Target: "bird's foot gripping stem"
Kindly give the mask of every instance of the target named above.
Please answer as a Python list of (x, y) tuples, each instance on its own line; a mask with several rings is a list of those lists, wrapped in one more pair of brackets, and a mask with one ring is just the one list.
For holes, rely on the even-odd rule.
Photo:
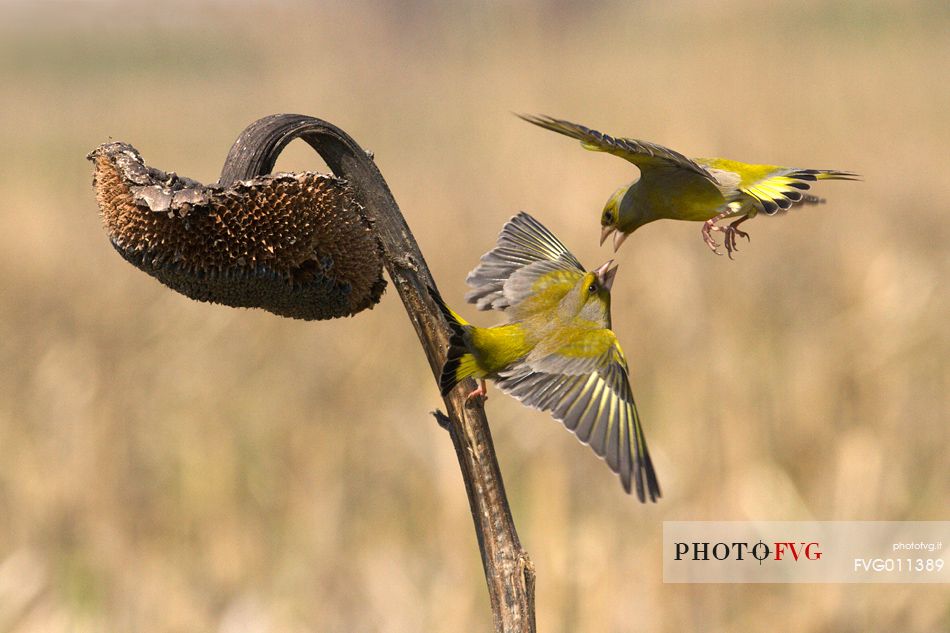
[(468, 400), (479, 398), (483, 400), (487, 400), (487, 387), (485, 379), (479, 381), (479, 387), (474, 390), (468, 394), (467, 399)]

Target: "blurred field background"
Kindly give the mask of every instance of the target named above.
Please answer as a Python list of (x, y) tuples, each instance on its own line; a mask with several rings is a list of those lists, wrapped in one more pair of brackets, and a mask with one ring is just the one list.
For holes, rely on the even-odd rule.
[[(0, 3), (1, 147), (0, 192), (0, 631), (447, 632), (491, 630), (490, 612), (472, 525), (451, 442), (428, 414), (441, 400), (401, 304), (391, 290), (376, 309), (348, 320), (306, 323), (189, 301), (124, 263), (109, 246), (97, 215), (86, 152), (111, 139), (131, 142), (151, 165), (211, 183), (236, 135), (252, 120), (275, 112), (311, 113), (341, 126), (374, 153), (449, 302), (481, 324), (496, 318), (464, 307), (464, 278), (509, 216), (522, 209), (538, 215), (590, 266), (612, 255), (597, 246), (599, 210), (609, 194), (636, 173), (628, 164), (520, 122), (511, 111), (549, 114), (670, 146), (687, 154), (860, 172), (864, 183), (819, 183), (828, 204), (748, 223), (752, 238), (733, 263), (706, 250), (697, 224), (657, 223), (636, 232), (623, 247), (613, 301), (615, 328), (631, 361), (632, 381), (665, 496), (655, 507), (638, 505), (592, 453), (550, 419), (497, 392), (487, 402), (497, 450), (522, 541), (537, 566), (538, 629), (547, 633), (657, 631), (946, 632), (950, 628), (946, 585), (663, 585), (660, 553), (662, 520), (947, 520), (950, 503), (950, 292), (950, 119), (950, 11), (946, 2), (731, 2), (708, 3), (360, 3)], [(322, 164), (299, 142), (277, 164), (283, 170), (319, 168)]]

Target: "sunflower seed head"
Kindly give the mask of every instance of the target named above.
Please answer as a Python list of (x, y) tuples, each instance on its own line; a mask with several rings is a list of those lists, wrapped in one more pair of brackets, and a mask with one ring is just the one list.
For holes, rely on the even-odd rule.
[(345, 182), (332, 176), (309, 172), (277, 174), (234, 183), (226, 187), (207, 185), (147, 166), (133, 146), (123, 143), (103, 144), (87, 156), (95, 164), (94, 183), (98, 205), (111, 242), (124, 259), (189, 298), (237, 307), (258, 307), (282, 316), (311, 320), (349, 316), (378, 303), (384, 289), (381, 248), (372, 231), (370, 222)]

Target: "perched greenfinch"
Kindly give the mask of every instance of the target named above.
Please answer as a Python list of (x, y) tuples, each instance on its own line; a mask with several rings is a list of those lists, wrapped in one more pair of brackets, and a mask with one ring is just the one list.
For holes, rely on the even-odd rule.
[(610, 290), (617, 269), (611, 260), (589, 273), (551, 232), (529, 215), (521, 212), (504, 225), (494, 249), (483, 256), (479, 265), (466, 278), (472, 289), (465, 298), (479, 308), (506, 311), (509, 323), (487, 328), (473, 326), (446, 306), (436, 291), (430, 291), (451, 326), (450, 348), (441, 374), (440, 385), (443, 397), (467, 376), (480, 380), (480, 386), (468, 397), (485, 396), (485, 379), (492, 379), (502, 391), (537, 409), (549, 411), (595, 451), (621, 479), (624, 489), (630, 494), (634, 480), (638, 497), (643, 503), (648, 495), (654, 502), (661, 494), (631, 391), (626, 360), (610, 323)]
[[(677, 152), (657, 144), (626, 138), (615, 138), (581, 125), (549, 117), (518, 114), (522, 119), (544, 128), (579, 140), (585, 149), (610, 153), (628, 160), (640, 169), (640, 179), (621, 187), (607, 200), (601, 215), (601, 244), (613, 234), (615, 252), (633, 231), (647, 223), (660, 219), (703, 221), (702, 238), (714, 253), (721, 254), (711, 232), (722, 232), (725, 249), (731, 258), (736, 248), (736, 238), (750, 236), (738, 226), (761, 211), (770, 216), (799, 204), (819, 204), (825, 200), (804, 193), (816, 180), (860, 180), (856, 173), (833, 170), (804, 169), (746, 163), (720, 158), (688, 158)], [(723, 227), (716, 223), (727, 218), (736, 219)]]

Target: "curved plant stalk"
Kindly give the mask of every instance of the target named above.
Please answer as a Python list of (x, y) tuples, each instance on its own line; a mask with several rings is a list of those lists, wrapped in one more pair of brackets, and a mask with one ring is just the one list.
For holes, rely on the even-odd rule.
[[(281, 150), (292, 140), (300, 138), (312, 146), (337, 176), (347, 181), (370, 219), (383, 250), (385, 266), (413, 324), (437, 382), (447, 345), (446, 326), (426, 287), (436, 287), (425, 261), (382, 175), (369, 155), (345, 132), (323, 120), (301, 115), (279, 114), (260, 119), (244, 130), (230, 150), (218, 184), (224, 185), (270, 173)], [(466, 402), (463, 390), (457, 389), (444, 399), (448, 415), (436, 412), (436, 418), (449, 432), (456, 450), (470, 504), (488, 586), (496, 632), (535, 632), (534, 593), (535, 576), (533, 565), (521, 546), (510, 511), (483, 406), (477, 402)]]

